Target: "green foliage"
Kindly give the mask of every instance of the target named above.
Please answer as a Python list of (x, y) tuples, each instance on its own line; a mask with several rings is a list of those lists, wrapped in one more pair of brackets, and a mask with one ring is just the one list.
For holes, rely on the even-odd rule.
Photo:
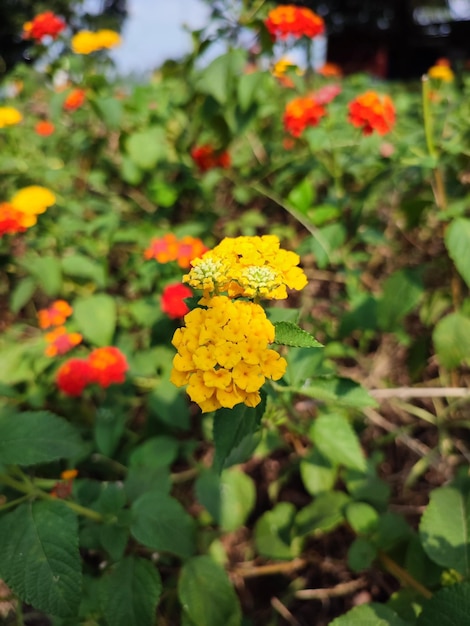
[[(334, 78), (290, 68), (281, 80), (270, 71), (278, 55), (263, 23), (270, 8), (267, 4), (220, 1), (211, 6), (214, 23), (193, 35), (194, 51), (181, 61), (165, 63), (147, 80), (116, 77), (106, 52), (72, 55), (67, 30), (53, 49), (21, 40), (33, 59), (47, 53), (47, 62), (18, 68), (2, 87), (2, 105), (18, 107), (24, 117), (21, 124), (0, 128), (0, 353), (0, 577), (11, 589), (12, 609), (6, 623), (26, 623), (30, 604), (40, 620), (57, 626), (181, 624), (185, 626), (237, 626), (258, 621), (275, 625), (288, 610), (299, 623), (413, 626), (466, 622), (470, 552), (468, 529), (468, 372), (470, 341), (468, 177), (469, 79), (463, 72), (454, 83), (430, 78), (419, 84), (372, 82), (366, 74)], [(284, 253), (256, 259), (281, 283), (295, 284), (298, 258), (309, 282), (302, 291), (289, 289), (286, 300), (239, 297), (263, 307), (276, 332), (270, 351), (258, 351), (260, 328), (243, 328), (243, 317), (228, 330), (218, 317), (186, 337), (182, 368), (207, 360), (210, 373), (176, 372), (175, 350), (186, 309), (205, 309), (199, 290), (178, 302), (168, 295), (189, 269), (192, 245), (211, 249), (225, 237), (277, 235)], [(393, 132), (364, 134), (347, 120), (350, 101), (371, 89), (390, 96), (397, 112)], [(16, 192), (33, 184), (52, 190), (56, 201), (27, 229), (18, 233), (5, 218)], [(326, 116), (294, 138), (284, 108), (295, 97), (327, 97), (336, 84), (341, 90), (325, 107)], [(244, 383), (205, 339), (207, 331), (223, 335), (229, 351), (246, 366)], [(301, 602), (310, 584), (332, 593), (335, 602)], [(72, 86), (85, 89), (86, 101), (74, 111), (63, 109)], [(55, 300), (66, 300), (73, 312), (46, 324), (39, 311), (57, 312)], [(259, 45), (248, 52), (236, 43), (239, 28), (250, 28)], [(49, 137), (36, 134), (37, 121), (52, 120), (56, 128)], [(207, 62), (205, 53), (217, 39), (227, 49)], [(346, 610), (358, 600), (365, 587), (371, 603)], [(221, 391), (240, 401), (232, 409)], [(71, 347), (60, 326), (80, 344)], [(66, 71), (66, 89), (54, 89)]]
[(0, 465), (15, 464), (27, 466), (54, 461), (61, 458), (74, 459), (80, 456), (83, 451), (83, 444), (79, 435), (73, 427), (61, 418), (47, 411), (15, 413), (7, 412), (0, 416)]
[(238, 599), (224, 569), (207, 556), (197, 556), (187, 561), (182, 569), (178, 583), (178, 596), (183, 608), (184, 614), (194, 626), (216, 626), (222, 624), (229, 626), (238, 626), (241, 622), (241, 612)]
[(456, 570), (466, 577), (470, 576), (470, 503), (468, 495), (455, 487), (442, 487), (432, 492), (429, 504), (421, 520), (420, 527), (420, 534), (423, 548), (429, 557), (441, 566)]
[(155, 611), (162, 589), (162, 583), (157, 570), (149, 561), (136, 557), (127, 557), (118, 563), (103, 577), (100, 587), (100, 603), (107, 623), (114, 626), (152, 626), (154, 622)]
[(75, 615), (80, 600), (81, 576), (81, 566), (78, 549), (78, 525), (76, 515), (62, 502), (30, 502), (21, 505), (0, 519), (0, 549), (2, 556), (0, 571), (3, 580), (23, 599), (44, 612), (63, 617)]

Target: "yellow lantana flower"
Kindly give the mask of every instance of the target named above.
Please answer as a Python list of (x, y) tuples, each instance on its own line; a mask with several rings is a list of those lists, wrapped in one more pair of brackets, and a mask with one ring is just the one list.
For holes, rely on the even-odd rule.
[[(268, 319), (262, 307), (255, 303), (238, 300), (232, 300), (226, 296), (215, 296), (206, 300), (207, 309), (196, 308), (185, 316), (185, 327), (178, 329), (175, 333), (172, 342), (178, 351), (173, 360), (173, 368), (170, 379), (178, 387), (188, 384), (187, 392), (191, 399), (199, 405), (203, 412), (212, 411), (222, 407), (231, 408), (237, 404), (244, 403), (249, 406), (256, 406), (261, 400), (259, 390), (267, 378), (278, 380), (284, 374), (287, 364), (284, 358), (267, 346), (274, 338), (274, 327)], [(252, 340), (252, 329), (256, 329), (256, 337)], [(219, 325), (214, 325), (214, 319), (219, 320)], [(195, 347), (195, 338), (199, 343)]]
[(9, 106), (0, 107), (0, 128), (5, 128), (3, 127), (15, 125), (21, 122), (23, 118), (22, 114), (15, 108)]
[(104, 49), (110, 49), (121, 44), (121, 38), (118, 32), (107, 29), (103, 29), (95, 32), (84, 30), (80, 31), (72, 37), (71, 42), (72, 51), (77, 54), (89, 54)]
[(287, 298), (287, 289), (301, 290), (306, 286), (307, 280), (304, 272), (298, 265), (300, 261), (299, 256), (293, 252), (281, 249), (279, 238), (273, 235), (263, 236), (244, 236), (223, 239), (217, 246), (192, 262), (193, 267), (189, 273), (183, 277), (183, 281), (189, 283), (193, 288), (203, 290), (205, 297), (225, 292), (232, 298), (239, 296), (251, 298), (282, 299)]
[(430, 67), (427, 73), (430, 78), (447, 82), (452, 82), (454, 79), (454, 74), (452, 70), (449, 66), (445, 65), (437, 65)]
[(55, 195), (48, 189), (44, 187), (36, 185), (32, 185), (19, 190), (11, 199), (11, 204), (17, 209), (25, 214), (31, 214), (35, 215), (43, 213), (51, 206), (55, 203), (56, 199)]

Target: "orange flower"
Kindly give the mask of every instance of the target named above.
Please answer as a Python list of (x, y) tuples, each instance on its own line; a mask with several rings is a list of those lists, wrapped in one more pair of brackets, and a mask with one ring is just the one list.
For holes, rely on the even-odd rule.
[(29, 227), (35, 224), (37, 220), (36, 215), (28, 215), (8, 202), (0, 203), (0, 237), (5, 234), (14, 234), (20, 232), (24, 232)]
[(283, 120), (285, 129), (294, 137), (299, 137), (308, 126), (316, 126), (320, 120), (326, 113), (325, 108), (312, 97), (307, 96), (296, 98), (288, 103), (285, 109)]
[(375, 130), (378, 134), (383, 135), (390, 132), (395, 122), (395, 109), (392, 101), (390, 97), (386, 95), (382, 96), (373, 91), (368, 91), (355, 98), (348, 106), (349, 111), (348, 120), (354, 127), (361, 128), (364, 135), (371, 135)]
[(56, 39), (60, 33), (64, 30), (66, 26), (65, 22), (51, 11), (47, 11), (37, 15), (32, 21), (26, 22), (23, 26), (23, 38), (28, 39), (32, 39), (39, 43), (42, 41), (43, 37), (48, 36)]
[(71, 306), (65, 300), (58, 300), (53, 302), (49, 308), (39, 310), (37, 314), (40, 328), (44, 329), (53, 326), (62, 326), (67, 318), (71, 315), (73, 311)]
[(125, 382), (125, 374), (128, 369), (128, 364), (125, 356), (117, 347), (110, 346), (95, 349), (88, 357), (88, 364), (90, 368), (90, 382), (96, 383), (105, 388), (112, 384), (119, 384)]
[(341, 67), (335, 63), (327, 62), (321, 67), (316, 69), (316, 73), (317, 73), (325, 77), (342, 77), (342, 72)]
[(143, 256), (147, 259), (154, 259), (161, 263), (166, 263), (176, 261), (181, 268), (188, 268), (192, 260), (201, 256), (208, 250), (200, 239), (190, 236), (186, 236), (179, 240), (174, 234), (170, 233), (160, 238), (152, 238), (150, 245), (145, 251)]
[(51, 357), (65, 354), (71, 350), (74, 347), (82, 342), (82, 335), (78, 333), (68, 333), (64, 326), (59, 326), (44, 336), (49, 345), (45, 348), (45, 355)]
[(229, 153), (226, 151), (216, 151), (211, 144), (206, 144), (193, 147), (191, 151), (191, 157), (201, 172), (204, 172), (219, 167), (226, 169), (230, 167), (231, 161)]
[(279, 39), (286, 39), (290, 36), (297, 38), (304, 36), (313, 38), (323, 33), (325, 29), (323, 19), (315, 13), (309, 9), (304, 7), (298, 7), (294, 5), (281, 5), (270, 11), (264, 24), (274, 40)]
[(70, 496), (72, 492), (73, 484), (73, 480), (78, 476), (78, 470), (74, 469), (64, 470), (60, 476), (63, 481), (55, 483), (55, 484), (50, 493), (51, 497), (62, 499), (64, 499)]
[(38, 135), (46, 137), (51, 135), (54, 131), (55, 127), (53, 123), (47, 120), (41, 120), (36, 123), (35, 127), (35, 131)]
[(86, 92), (82, 89), (76, 88), (71, 91), (66, 98), (63, 104), (63, 108), (68, 111), (73, 111), (79, 108), (84, 104), (86, 96)]
[(77, 396), (81, 395), (85, 387), (91, 382), (90, 378), (91, 370), (90, 365), (87, 360), (75, 358), (72, 358), (61, 365), (56, 375), (56, 382), (59, 389), (66, 394), (72, 396)]

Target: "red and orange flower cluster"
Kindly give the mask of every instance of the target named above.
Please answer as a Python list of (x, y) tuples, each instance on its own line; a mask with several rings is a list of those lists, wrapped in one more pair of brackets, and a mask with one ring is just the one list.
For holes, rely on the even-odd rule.
[(231, 164), (230, 154), (226, 151), (218, 151), (210, 144), (204, 144), (202, 145), (193, 147), (191, 151), (191, 156), (194, 162), (202, 173), (218, 167), (225, 169), (229, 168)]
[(66, 27), (65, 22), (51, 11), (46, 11), (35, 16), (33, 20), (26, 22), (23, 26), (23, 39), (31, 39), (38, 43), (41, 43), (43, 38), (47, 36), (56, 39), (59, 35)]
[(35, 130), (36, 134), (43, 137), (47, 137), (54, 133), (55, 127), (53, 123), (48, 120), (39, 120), (35, 126)]
[(286, 39), (289, 37), (299, 38), (303, 36), (313, 38), (324, 33), (325, 27), (323, 19), (308, 8), (291, 5), (281, 5), (267, 13), (269, 14), (265, 21), (265, 25), (273, 40), (280, 39)]
[(94, 349), (89, 355), (87, 359), (72, 358), (62, 364), (57, 373), (56, 378), (57, 385), (62, 392), (70, 396), (80, 396), (84, 390), (88, 385), (97, 384), (102, 388), (106, 388), (113, 384), (121, 384), (125, 381), (126, 373), (129, 367), (125, 356), (119, 349), (113, 346), (108, 346)]
[(37, 223), (37, 215), (44, 213), (47, 209), (55, 203), (55, 196), (49, 189), (35, 185), (23, 188), (14, 194), (10, 201), (0, 203), (0, 237), (6, 234), (15, 234), (26, 230)]
[(189, 267), (192, 260), (201, 256), (207, 251), (207, 248), (200, 239), (190, 236), (185, 236), (179, 239), (174, 234), (170, 233), (160, 238), (153, 238), (150, 243), (149, 247), (144, 251), (144, 256), (147, 260), (154, 259), (160, 263), (165, 263), (177, 261), (179, 266), (184, 269)]
[(373, 91), (367, 91), (354, 99), (348, 106), (349, 111), (348, 120), (353, 126), (362, 129), (363, 135), (371, 135), (374, 131), (381, 135), (384, 135), (391, 131), (395, 123), (395, 108), (390, 97), (386, 95), (381, 96)]
[(316, 100), (314, 96), (306, 96), (304, 97), (298, 97), (289, 102), (286, 107), (284, 112), (283, 121), (285, 129), (294, 137), (300, 137), (306, 127), (313, 127), (317, 125), (322, 117), (326, 115), (326, 110), (322, 104)]
[(65, 99), (63, 105), (64, 110), (69, 111), (73, 111), (79, 108), (84, 104), (86, 97), (86, 93), (84, 89), (74, 88), (69, 93)]
[(54, 327), (51, 331), (45, 334), (45, 339), (48, 344), (45, 350), (46, 356), (53, 357), (63, 355), (82, 342), (82, 334), (75, 332), (69, 333), (65, 328), (64, 324), (67, 319), (73, 312), (72, 308), (65, 300), (57, 300), (48, 308), (39, 310), (37, 315), (40, 328), (43, 329)]

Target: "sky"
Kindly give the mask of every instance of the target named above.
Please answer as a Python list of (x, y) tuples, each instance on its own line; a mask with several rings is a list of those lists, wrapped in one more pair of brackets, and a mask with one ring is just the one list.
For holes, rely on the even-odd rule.
[(123, 42), (112, 54), (118, 69), (122, 73), (138, 73), (145, 72), (160, 65), (164, 61), (171, 58), (178, 58), (190, 51), (192, 46), (190, 34), (184, 31), (183, 25), (188, 26), (192, 31), (207, 25), (209, 12), (208, 5), (201, 0), (128, 0), (128, 7), (129, 15), (122, 30)]

